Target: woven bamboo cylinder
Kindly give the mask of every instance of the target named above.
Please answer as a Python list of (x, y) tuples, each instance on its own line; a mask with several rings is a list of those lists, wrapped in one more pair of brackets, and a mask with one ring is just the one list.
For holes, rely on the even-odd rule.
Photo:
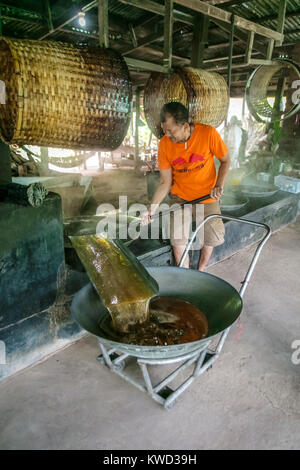
[[(300, 67), (295, 63), (287, 59), (275, 59), (273, 65), (261, 65), (252, 73), (247, 83), (246, 90), (246, 95), (247, 105), (251, 113), (258, 122), (273, 122), (277, 120), (283, 120), (292, 116), (300, 110), (300, 104), (292, 101), (293, 90), (293, 83), (300, 79)], [(274, 108), (268, 100), (268, 93), (271, 82), (275, 82), (279, 77), (285, 75), (286, 81), (286, 87), (288, 91), (286, 94), (286, 105), (284, 110)], [(273, 90), (274, 97), (277, 91)]]
[(228, 112), (229, 100), (228, 88), (225, 80), (221, 75), (203, 70), (190, 67), (175, 70), (172, 74), (168, 75), (160, 73), (152, 73), (146, 85), (144, 92), (144, 102), (145, 116), (149, 127), (156, 137), (160, 138), (162, 134), (160, 123), (160, 113), (162, 106), (166, 103), (173, 101), (177, 101), (186, 106), (189, 110), (190, 120), (195, 123), (201, 123), (218, 127), (224, 120)]
[(5, 104), (0, 104), (0, 136), (7, 144), (22, 144), (77, 149), (107, 149), (112, 150), (118, 147), (125, 137), (130, 121), (132, 87), (126, 63), (121, 56), (111, 49), (91, 48), (56, 42), (0, 38), (0, 78), (5, 84), (6, 97)]

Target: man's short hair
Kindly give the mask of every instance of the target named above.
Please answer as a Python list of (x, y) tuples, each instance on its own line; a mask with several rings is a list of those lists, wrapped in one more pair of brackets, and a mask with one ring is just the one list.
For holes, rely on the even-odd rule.
[(178, 102), (169, 102), (162, 107), (160, 115), (160, 122), (162, 123), (166, 122), (166, 120), (169, 116), (173, 117), (174, 120), (176, 124), (184, 124), (188, 122), (189, 122), (189, 114), (187, 109), (182, 103)]

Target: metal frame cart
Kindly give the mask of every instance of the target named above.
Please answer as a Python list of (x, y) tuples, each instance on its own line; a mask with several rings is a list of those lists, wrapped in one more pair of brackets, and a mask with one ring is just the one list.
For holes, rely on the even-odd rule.
[[(166, 409), (171, 408), (174, 404), (176, 399), (192, 384), (195, 379), (213, 365), (218, 358), (220, 354), (227, 336), (232, 325), (222, 332), (217, 345), (214, 349), (209, 349), (210, 337), (204, 347), (200, 346), (198, 350), (178, 355), (177, 357), (165, 358), (146, 358), (130, 355), (130, 353), (119, 352), (116, 348), (108, 349), (101, 338), (98, 338), (101, 354), (97, 359), (104, 364), (112, 371), (142, 391), (147, 393), (154, 400)], [(216, 218), (220, 218), (260, 227), (266, 230), (266, 233), (259, 243), (252, 259), (245, 278), (239, 291), (241, 299), (245, 292), (262, 249), (271, 234), (270, 227), (264, 224), (228, 216), (218, 215), (211, 215), (206, 218), (195, 230), (182, 257), (179, 267), (182, 267), (185, 259), (198, 232), (207, 221)], [(149, 373), (148, 366), (160, 366), (181, 363), (175, 370), (156, 385), (153, 384)], [(174, 391), (167, 385), (182, 372), (191, 365), (194, 365), (193, 371), (189, 377)], [(133, 357), (136, 361), (136, 366), (141, 369), (144, 384), (137, 380), (133, 374), (126, 372), (126, 368), (128, 360)]]

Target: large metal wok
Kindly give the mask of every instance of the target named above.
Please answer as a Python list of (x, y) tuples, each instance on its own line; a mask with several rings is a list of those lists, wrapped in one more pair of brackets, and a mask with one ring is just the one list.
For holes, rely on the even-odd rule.
[(207, 347), (213, 337), (227, 328), (235, 322), (242, 309), (242, 299), (236, 290), (228, 283), (214, 276), (194, 270), (176, 267), (154, 267), (148, 269), (149, 273), (157, 282), (159, 286), (159, 295), (177, 297), (190, 302), (199, 308), (207, 317), (209, 328), (208, 337), (199, 341), (179, 345), (161, 346), (140, 346), (116, 342), (108, 338), (105, 327), (106, 321), (110, 316), (108, 311), (103, 304), (92, 284), (88, 284), (76, 294), (72, 304), (72, 314), (79, 324), (89, 332), (100, 338), (103, 344), (117, 349), (132, 356), (143, 358), (172, 358), (192, 352), (202, 350)]
[(275, 195), (279, 190), (279, 188), (274, 185), (270, 184), (266, 185), (259, 184), (255, 185), (251, 185), (247, 184), (248, 185), (243, 185), (241, 190), (244, 196), (249, 198), (260, 199), (265, 198), (269, 198)]
[(242, 209), (249, 203), (249, 199), (244, 197), (245, 196), (238, 196), (235, 194), (224, 194), (221, 199), (220, 204), (220, 205), (222, 212), (229, 213), (229, 214), (233, 213), (233, 215)]
[[(159, 286), (159, 295), (179, 297), (192, 303), (203, 311), (207, 318), (209, 327), (208, 336), (201, 340), (180, 345), (160, 346), (139, 346), (122, 343), (112, 340), (103, 326), (109, 314), (91, 283), (87, 285), (74, 296), (71, 308), (73, 316), (84, 329), (98, 337), (99, 344), (102, 352), (101, 360), (114, 372), (118, 374), (141, 390), (149, 393), (153, 399), (168, 408), (172, 405), (177, 396), (183, 392), (195, 378), (210, 366), (218, 358), (230, 328), (239, 316), (242, 310), (242, 297), (245, 291), (262, 248), (272, 232), (267, 225), (233, 217), (218, 215), (211, 215), (198, 225), (185, 251), (180, 264), (182, 266), (197, 233), (207, 221), (213, 218), (220, 218), (257, 226), (263, 228), (267, 232), (258, 245), (239, 293), (235, 288), (225, 281), (210, 274), (180, 267), (158, 267), (148, 268), (149, 273), (157, 282)], [(181, 361), (186, 361), (182, 365), (159, 384), (153, 386), (148, 372), (147, 365), (159, 365), (175, 363)], [(141, 384), (133, 377), (122, 370), (128, 357), (135, 357), (141, 369), (146, 386)], [(195, 369), (192, 375), (179, 387), (174, 391), (165, 386), (180, 372), (195, 362)], [(212, 350), (207, 349), (213, 338), (221, 333), (221, 337), (216, 348)]]

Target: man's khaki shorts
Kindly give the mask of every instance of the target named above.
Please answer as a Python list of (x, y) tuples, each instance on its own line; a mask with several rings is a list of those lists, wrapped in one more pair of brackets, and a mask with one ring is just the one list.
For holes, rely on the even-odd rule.
[[(210, 203), (188, 205), (188, 202), (175, 195), (170, 194), (170, 201), (171, 205), (178, 203), (186, 202), (187, 205), (185, 210), (179, 210), (171, 213), (170, 220), (170, 240), (172, 246), (186, 245), (190, 237), (192, 220), (196, 220), (196, 224), (199, 225), (203, 219), (212, 214), (221, 214), (220, 206), (218, 201)], [(204, 245), (215, 247), (224, 243), (225, 228), (221, 218), (216, 218), (205, 223), (198, 233), (194, 248), (199, 249)]]

